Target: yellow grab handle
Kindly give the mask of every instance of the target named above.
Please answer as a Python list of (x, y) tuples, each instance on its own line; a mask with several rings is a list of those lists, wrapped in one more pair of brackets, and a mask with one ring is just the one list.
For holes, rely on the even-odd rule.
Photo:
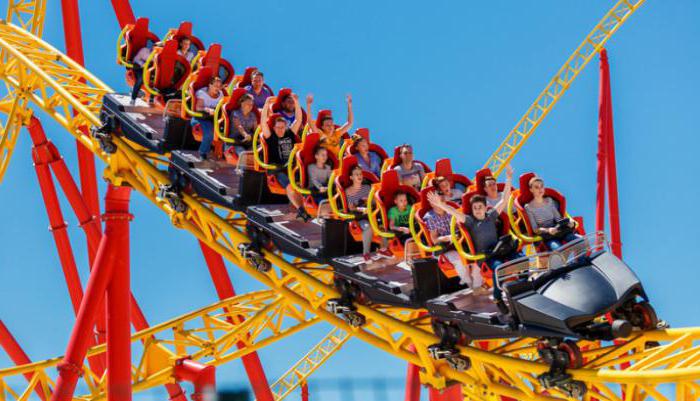
[(233, 139), (228, 137), (227, 129), (225, 122), (225, 110), (224, 105), (228, 102), (229, 98), (224, 96), (217, 104), (214, 114), (213, 118), (214, 122), (214, 131), (219, 139), (224, 142), (233, 144), (236, 141)]
[(303, 168), (297, 161), (295, 156), (300, 150), (303, 144), (295, 144), (290, 155), (289, 160), (287, 164), (287, 171), (291, 186), (297, 192), (303, 195), (310, 195), (311, 193), (310, 189), (303, 188), (298, 184), (296, 172)]
[(121, 48), (121, 44), (122, 42), (125, 38), (126, 31), (130, 28), (129, 26), (125, 26), (121, 31), (118, 37), (117, 42), (117, 63), (124, 66), (128, 68), (133, 68), (133, 64), (129, 63), (126, 59), (122, 54)]
[(338, 217), (345, 220), (351, 219), (355, 219), (355, 215), (345, 213), (339, 210), (336, 197), (338, 197), (341, 195), (338, 193), (334, 193), (335, 181), (335, 177), (336, 175), (334, 170), (330, 176), (327, 190), (329, 203), (331, 207), (333, 213)]
[(263, 162), (260, 158), (260, 154), (259, 154), (261, 150), (258, 149), (259, 139), (262, 131), (259, 125), (254, 134), (252, 143), (254, 160), (260, 167), (266, 170), (272, 170), (277, 168), (277, 166)]
[(468, 261), (476, 261), (485, 259), (486, 255), (482, 253), (476, 254), (472, 254), (467, 251), (464, 246), (463, 243), (467, 241), (467, 236), (468, 234), (463, 231), (464, 229), (462, 226), (458, 227), (457, 218), (454, 216), (452, 216), (450, 227), (451, 235), (453, 243), (457, 251), (461, 257)]
[(155, 78), (155, 67), (153, 63), (156, 55), (160, 53), (159, 49), (154, 49), (150, 54), (143, 66), (143, 86), (147, 92), (154, 96), (158, 96), (160, 94), (152, 87), (151, 77)]
[[(516, 213), (520, 215), (520, 212), (514, 208), (515, 196), (511, 195), (508, 202), (507, 211), (507, 215), (509, 220), (511, 231), (517, 238), (527, 243), (532, 243), (542, 241), (542, 238), (539, 236), (531, 236), (522, 233), (522, 231), (519, 226), (519, 221), (515, 218), (514, 214)], [(524, 219), (524, 216), (520, 216), (520, 219)]]
[[(383, 207), (378, 204), (378, 208), (375, 209), (373, 206), (376, 202), (375, 197), (377, 193), (376, 188), (382, 184), (374, 184), (371, 188), (370, 192), (368, 196), (367, 205), (367, 213), (369, 222), (371, 227), (375, 234), (379, 235), (381, 237), (390, 239), (395, 237), (397, 235), (395, 233), (388, 231), (384, 231), (379, 227), (378, 220), (378, 214), (382, 212)], [(386, 221), (385, 224), (387, 226), (390, 224)]]
[(416, 230), (415, 214), (419, 205), (420, 207), (420, 201), (412, 205), (411, 211), (409, 217), (409, 229), (411, 233), (412, 237), (419, 248), (426, 252), (436, 252), (442, 249), (442, 247), (437, 245), (430, 246), (424, 242), (421, 237), (421, 233), (425, 235), (430, 235), (430, 233), (425, 233), (422, 228)]
[[(190, 104), (194, 94), (190, 94), (188, 90), (192, 78), (194, 74), (190, 74), (185, 81), (182, 87), (181, 93), (182, 101), (182, 107), (184, 107), (186, 114), (192, 117), (199, 118), (205, 117), (203, 112), (198, 112), (192, 108)], [(197, 105), (192, 105), (195, 107)]]

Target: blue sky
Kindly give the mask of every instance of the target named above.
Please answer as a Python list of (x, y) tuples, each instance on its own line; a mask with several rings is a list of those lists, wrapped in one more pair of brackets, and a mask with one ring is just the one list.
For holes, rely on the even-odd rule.
[[(150, 17), (152, 30), (161, 35), (184, 19), (193, 21), (195, 33), (207, 43), (222, 43), (225, 55), (239, 72), (249, 65), (258, 65), (273, 88), (288, 87), (316, 96), (315, 108), (331, 108), (344, 117), (344, 94), (353, 93), (356, 127), (370, 127), (374, 140), (389, 149), (405, 141), (414, 144), (418, 158), (432, 164), (438, 157), (451, 157), (454, 168), (470, 176), (479, 168), (573, 50), (613, 2), (592, 1), (408, 2), (375, 2), (278, 1), (258, 2), (210, 1), (193, 13), (191, 1), (133, 1), (136, 15)], [(695, 266), (696, 230), (700, 217), (689, 211), (700, 193), (696, 151), (700, 146), (699, 124), (697, 119), (700, 60), (698, 53), (700, 3), (692, 0), (663, 1), (649, 0), (609, 42), (619, 179), (623, 250), (625, 259), (641, 277), (660, 315), (674, 326), (700, 325), (700, 315), (693, 309), (700, 274)], [(74, 319), (32, 165), (29, 138), (23, 134), (0, 190), (0, 315), (34, 360), (63, 354)], [(151, 323), (160, 322), (217, 300), (197, 244), (191, 236), (170, 226), (168, 219), (140, 195), (134, 193), (132, 208), (136, 217), (132, 225), (132, 288)], [(572, 214), (584, 216), (590, 231), (594, 217), (598, 86), (597, 60), (588, 66), (513, 163), (517, 174), (533, 169), (567, 196)], [(81, 10), (87, 67), (116, 90), (124, 90), (123, 70), (115, 64), (115, 42), (119, 29), (108, 1), (82, 1)], [(404, 373), (404, 363), (354, 340), (319, 372), (316, 377), (401, 377)], [(284, 341), (260, 353), (271, 381), (280, 375), (330, 328), (320, 325), (304, 334)], [(55, 142), (73, 170), (77, 166), (73, 138), (40, 114), (50, 139)], [(49, 2), (45, 38), (61, 50), (63, 46), (59, 1)], [(87, 271), (84, 238), (68, 207), (64, 209), (84, 283)], [(239, 362), (219, 369), (218, 380), (224, 386), (246, 381)], [(230, 272), (239, 293), (257, 289), (261, 286), (233, 266)], [(0, 367), (10, 363), (0, 354)]]

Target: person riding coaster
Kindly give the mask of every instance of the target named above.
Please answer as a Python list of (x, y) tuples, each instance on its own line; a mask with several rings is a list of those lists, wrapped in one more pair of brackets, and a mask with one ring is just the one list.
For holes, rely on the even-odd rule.
[(222, 45), (215, 43), (210, 45), (206, 51), (202, 50), (198, 51), (197, 53), (191, 61), (191, 72), (193, 73), (203, 67), (209, 67), (213, 71), (215, 75), (221, 78), (224, 87), (228, 87), (234, 78), (235, 76), (235, 71), (230, 62), (222, 57)]
[(582, 228), (578, 221), (568, 215), (566, 207), (566, 198), (556, 190), (544, 187), (544, 181), (533, 173), (525, 173), (520, 176), (519, 183), (519, 189), (514, 190), (508, 202), (507, 214), (514, 234), (525, 244), (533, 244), (541, 251), (557, 249), (564, 244), (577, 238), (577, 233), (583, 233)]
[(383, 168), (383, 172), (387, 169), (395, 169), (399, 174), (400, 182), (403, 184), (412, 186), (418, 190), (420, 190), (426, 173), (430, 172), (431, 170), (427, 164), (419, 160), (414, 160), (413, 147), (408, 144), (402, 144), (394, 148), (394, 157), (387, 162)]
[(575, 340), (606, 341), (627, 337), (635, 330), (654, 330), (659, 322), (640, 281), (627, 265), (609, 252), (603, 233), (593, 233), (570, 242), (555, 251), (544, 252), (506, 262), (495, 269), (494, 286), (502, 290), (505, 309), (496, 309), (492, 303), (483, 303), (468, 290), (441, 296), (428, 302), (426, 306), (432, 318), (433, 329), (441, 342), (430, 347), (429, 351), (436, 360), (461, 356), (456, 345), (466, 345), (472, 341), (495, 338), (532, 337), (538, 339), (536, 345), (542, 361), (550, 365), (550, 370), (537, 377), (545, 388), (556, 387), (573, 397), (582, 397), (586, 390), (582, 383), (572, 380), (566, 369), (582, 367), (583, 357)]
[(190, 72), (190, 64), (188, 60), (177, 52), (177, 40), (165, 40), (162, 46), (154, 46), (142, 68), (143, 72), (143, 86), (150, 101), (164, 107), (169, 100), (179, 98), (181, 89)]
[(461, 203), (463, 194), (472, 186), (471, 180), (465, 176), (461, 174), (454, 173), (451, 164), (450, 158), (444, 158), (436, 161), (435, 166), (435, 170), (426, 172), (421, 184), (421, 188), (425, 188), (431, 186), (433, 187), (444, 196), (445, 200), (457, 203)]
[(214, 113), (214, 125), (215, 139), (224, 142), (226, 159), (229, 164), (238, 165), (241, 156), (244, 152), (248, 155), (252, 156), (252, 139), (259, 127), (261, 119), (261, 113), (254, 105), (252, 97), (243, 88), (236, 88), (229, 96), (225, 96), (218, 104)]
[(122, 30), (117, 40), (117, 63), (123, 66), (127, 69), (126, 76), (126, 81), (128, 85), (132, 87), (132, 103), (135, 103), (143, 84), (143, 67), (151, 53), (155, 44), (160, 42), (159, 37), (149, 30), (149, 19), (141, 17), (137, 19), (134, 24), (127, 24)]
[(386, 151), (380, 145), (370, 142), (370, 136), (369, 129), (365, 128), (358, 128), (349, 140), (345, 140), (341, 148), (340, 152), (344, 157), (352, 155), (356, 157), (361, 168), (365, 171), (370, 172), (379, 178), (382, 172), (382, 168), (385, 162), (388, 158)]
[(288, 175), (293, 189), (304, 196), (304, 206), (307, 211), (320, 217), (327, 217), (331, 211), (328, 202), (328, 191), (329, 181), (333, 170), (338, 168), (338, 159), (325, 147), (325, 143), (318, 133), (309, 133), (302, 143), (297, 143), (291, 153), (288, 168)]
[[(333, 116), (331, 110), (320, 110), (315, 120), (310, 121), (309, 127), (311, 132), (320, 134), (321, 138), (325, 140), (326, 146), (330, 152), (336, 156), (340, 156), (341, 147), (345, 139), (349, 139), (348, 132), (352, 127), (354, 119), (352, 105), (352, 97), (348, 93), (347, 98), (347, 111), (348, 117), (346, 122), (341, 126), (337, 126), (334, 122)], [(312, 116), (313, 94), (308, 94), (306, 100), (306, 107), (307, 115)]]

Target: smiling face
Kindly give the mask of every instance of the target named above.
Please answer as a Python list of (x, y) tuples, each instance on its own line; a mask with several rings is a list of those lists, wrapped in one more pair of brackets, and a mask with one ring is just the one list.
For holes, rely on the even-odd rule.
[(334, 129), (334, 122), (332, 118), (327, 118), (322, 121), (321, 128), (325, 133), (332, 133)]
[(259, 89), (263, 86), (264, 82), (264, 78), (262, 74), (255, 73), (252, 77), (251, 83), (254, 88)]

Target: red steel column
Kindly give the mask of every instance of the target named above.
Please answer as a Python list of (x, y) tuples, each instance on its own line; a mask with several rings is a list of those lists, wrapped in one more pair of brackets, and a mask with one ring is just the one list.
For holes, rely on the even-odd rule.
[(619, 213), (616, 161), (614, 139), (613, 115), (611, 89), (610, 86), (610, 75), (608, 59), (606, 50), (604, 49), (600, 52), (601, 64), (601, 95), (604, 99), (601, 103), (602, 112), (601, 113), (602, 125), (605, 132), (607, 159), (606, 168), (609, 197), (609, 201), (611, 241), (611, 246), (613, 254), (622, 259)]
[(216, 389), (215, 370), (215, 366), (208, 365), (186, 358), (177, 360), (174, 370), (175, 378), (179, 381), (188, 381), (194, 385), (194, 391), (191, 395), (192, 401), (204, 401), (208, 399), (207, 394), (214, 394)]
[(440, 391), (430, 387), (429, 393), (429, 397), (430, 401), (463, 401), (464, 397), (462, 394), (462, 388), (461, 384), (455, 384)]
[[(198, 241), (204, 255), (207, 265), (218, 295), (221, 300), (235, 296), (235, 291), (225, 266), (223, 259), (219, 254), (202, 242)], [(242, 357), (242, 361), (256, 398), (259, 401), (274, 401), (263, 367), (257, 352), (254, 352)], [(238, 342), (238, 348), (244, 348), (245, 346), (242, 342)]]
[[(63, 360), (58, 367), (59, 374), (51, 401), (67, 401), (71, 400), (78, 379), (81, 373), (83, 361), (90, 343), (92, 328), (100, 310), (103, 304), (104, 296), (113, 272), (116, 260), (123, 255), (119, 254), (120, 247), (116, 242), (123, 238), (119, 237), (122, 230), (115, 230), (111, 225), (107, 225), (96, 254), (95, 262), (92, 270), (75, 324), (72, 330), (68, 346)], [(120, 189), (109, 185), (106, 198), (110, 199), (115, 196), (119, 199), (123, 194)], [(107, 213), (112, 212), (108, 208)]]
[[(31, 361), (27, 355), (5, 325), (1, 319), (0, 322), (0, 345), (5, 351), (13, 362), (17, 365), (23, 365), (31, 363)], [(45, 401), (46, 397), (42, 387), (39, 385), (35, 387), (35, 391), (41, 400)], [(25, 373), (24, 375), (27, 381), (31, 381), (34, 373)]]
[(600, 53), (600, 69), (599, 96), (599, 110), (598, 133), (598, 146), (596, 172), (597, 172), (596, 181), (596, 211), (595, 230), (598, 232), (605, 232), (606, 189), (606, 179), (607, 153), (606, 120), (605, 116), (606, 110), (605, 105), (604, 74), (605, 76), (603, 59), (606, 55), (604, 48)]
[(132, 216), (129, 212), (130, 187), (114, 187), (110, 185), (105, 201), (105, 213), (103, 217), (106, 227), (105, 236), (109, 232), (116, 257), (111, 278), (106, 290), (107, 320), (107, 399), (111, 401), (131, 401), (131, 353), (130, 306), (131, 302), (130, 285), (130, 261), (129, 226)]
[[(405, 401), (420, 401), (421, 391), (421, 386), (419, 374), (419, 367), (409, 362), (406, 375), (406, 386)], [(415, 352), (415, 348), (413, 345), (409, 345), (409, 352)]]
[(129, 0), (111, 0), (118, 22), (121, 28), (128, 24), (133, 24), (135, 21), (135, 17), (133, 11), (129, 2)]

